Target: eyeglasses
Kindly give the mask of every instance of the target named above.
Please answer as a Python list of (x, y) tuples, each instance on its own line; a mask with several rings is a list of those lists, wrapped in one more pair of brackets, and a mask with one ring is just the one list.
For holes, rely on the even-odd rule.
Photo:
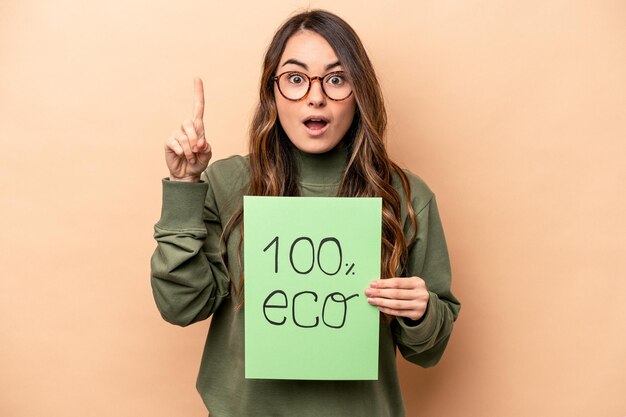
[(301, 100), (307, 96), (310, 90), (313, 81), (319, 80), (322, 90), (327, 97), (334, 101), (341, 101), (347, 99), (352, 93), (352, 87), (344, 72), (332, 72), (322, 76), (310, 77), (301, 72), (295, 71), (287, 71), (271, 78), (271, 80), (277, 83), (280, 93), (288, 100), (293, 101), (297, 101)]

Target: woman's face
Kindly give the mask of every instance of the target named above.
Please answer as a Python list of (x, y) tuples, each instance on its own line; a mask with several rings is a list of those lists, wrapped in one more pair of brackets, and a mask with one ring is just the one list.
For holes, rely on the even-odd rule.
[[(291, 101), (285, 98), (278, 89), (278, 84), (274, 83), (274, 94), (280, 123), (292, 143), (303, 152), (319, 154), (332, 150), (342, 139), (351, 125), (355, 112), (356, 103), (353, 92), (347, 99), (340, 101), (334, 101), (325, 95), (322, 89), (320, 80), (316, 80), (311, 83), (309, 92), (304, 98), (298, 101)], [(287, 42), (276, 72), (276, 76), (288, 71), (297, 71), (312, 77), (318, 76), (323, 77), (328, 74), (344, 70), (332, 47), (323, 37), (316, 33), (308, 30), (296, 32)], [(328, 83), (338, 83), (341, 79), (329, 79)], [(302, 82), (298, 77), (293, 81)]]

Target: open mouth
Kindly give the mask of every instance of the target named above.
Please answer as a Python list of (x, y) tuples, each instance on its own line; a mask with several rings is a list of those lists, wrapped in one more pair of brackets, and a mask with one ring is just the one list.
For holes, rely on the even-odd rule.
[(314, 131), (319, 131), (325, 128), (328, 124), (328, 120), (324, 118), (319, 118), (313, 117), (305, 120), (304, 123), (307, 128)]

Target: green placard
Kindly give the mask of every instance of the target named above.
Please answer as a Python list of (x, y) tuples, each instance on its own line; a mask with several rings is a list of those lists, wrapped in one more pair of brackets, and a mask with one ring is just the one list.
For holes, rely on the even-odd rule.
[(380, 277), (381, 229), (381, 198), (252, 197), (247, 195), (244, 199), (245, 353), (245, 377), (256, 379), (355, 380), (378, 380), (379, 311), (368, 303), (363, 293), (369, 282)]

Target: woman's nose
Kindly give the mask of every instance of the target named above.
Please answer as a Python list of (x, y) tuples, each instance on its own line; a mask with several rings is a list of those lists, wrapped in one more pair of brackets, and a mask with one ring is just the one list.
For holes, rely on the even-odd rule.
[(309, 104), (316, 107), (326, 104), (326, 97), (324, 92), (322, 88), (322, 80), (316, 77), (309, 82), (311, 82), (310, 89), (307, 99)]

